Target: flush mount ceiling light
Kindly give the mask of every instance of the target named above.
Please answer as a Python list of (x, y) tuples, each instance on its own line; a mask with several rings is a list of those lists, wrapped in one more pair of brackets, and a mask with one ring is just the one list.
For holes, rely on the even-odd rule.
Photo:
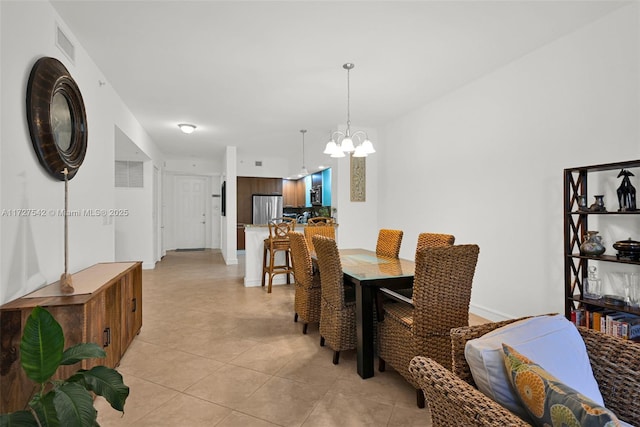
[[(366, 132), (358, 130), (352, 133), (350, 127), (350, 71), (356, 66), (352, 63), (347, 63), (342, 66), (347, 72), (347, 127), (346, 132), (336, 131), (331, 133), (329, 142), (325, 146), (324, 154), (328, 154), (332, 157), (345, 157), (345, 153), (352, 153), (352, 157), (365, 157), (369, 154), (376, 152), (371, 142), (368, 138)], [(358, 144), (354, 145), (354, 138)]]
[(302, 135), (302, 167), (298, 175), (299, 177), (303, 177), (309, 175), (309, 173), (306, 167), (305, 166), (305, 160), (304, 162), (305, 156), (305, 151), (304, 136), (307, 131), (306, 129), (305, 129), (300, 130), (300, 131)]
[(178, 126), (182, 132), (186, 134), (190, 134), (194, 132), (196, 128), (196, 126), (192, 124), (182, 123), (180, 124), (178, 124)]

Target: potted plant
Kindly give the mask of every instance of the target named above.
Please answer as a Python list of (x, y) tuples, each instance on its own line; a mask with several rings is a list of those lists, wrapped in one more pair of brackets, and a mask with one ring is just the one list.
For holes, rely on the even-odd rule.
[(124, 405), (130, 389), (123, 383), (122, 377), (116, 370), (103, 366), (95, 366), (89, 370), (81, 369), (67, 379), (51, 379), (60, 365), (71, 365), (85, 359), (106, 357), (104, 350), (94, 343), (81, 343), (64, 350), (64, 335), (60, 325), (46, 309), (37, 306), (32, 311), (25, 325), (20, 347), (20, 363), (27, 377), (39, 384), (39, 388), (26, 405), (26, 409), (8, 414), (0, 414), (0, 427), (21, 426), (62, 426), (66, 427), (81, 426), (97, 426), (97, 412), (94, 405), (92, 392), (105, 398), (113, 408), (123, 412)]

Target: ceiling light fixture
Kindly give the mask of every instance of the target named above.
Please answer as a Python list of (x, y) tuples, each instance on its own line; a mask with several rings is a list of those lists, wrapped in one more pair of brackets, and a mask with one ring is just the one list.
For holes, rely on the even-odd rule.
[(180, 124), (178, 124), (178, 126), (182, 132), (186, 134), (190, 134), (194, 132), (196, 128), (196, 126), (192, 124), (182, 123)]
[(304, 162), (305, 156), (305, 151), (304, 136), (307, 131), (306, 129), (305, 129), (300, 130), (300, 131), (302, 135), (302, 166), (301, 170), (298, 175), (299, 177), (303, 177), (309, 175), (309, 173), (306, 167), (305, 166), (305, 160)]
[[(350, 124), (350, 71), (356, 66), (352, 63), (347, 63), (342, 66), (347, 72), (347, 127), (346, 132), (336, 131), (331, 133), (329, 142), (325, 146), (324, 154), (328, 154), (332, 157), (345, 157), (345, 153), (352, 153), (352, 157), (365, 157), (369, 154), (376, 152), (371, 142), (368, 138), (366, 132), (359, 130), (351, 133)], [(356, 139), (358, 144), (354, 147), (354, 139)]]

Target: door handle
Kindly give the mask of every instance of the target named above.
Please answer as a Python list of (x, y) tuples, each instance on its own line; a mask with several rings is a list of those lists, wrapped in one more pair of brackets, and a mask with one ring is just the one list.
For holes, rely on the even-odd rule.
[(111, 332), (109, 327), (108, 327), (104, 329), (103, 334), (103, 347), (105, 348), (109, 346), (111, 342)]

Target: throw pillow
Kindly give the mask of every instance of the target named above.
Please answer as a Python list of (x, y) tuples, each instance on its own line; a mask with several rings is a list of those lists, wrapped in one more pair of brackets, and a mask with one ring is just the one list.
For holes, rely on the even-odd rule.
[(530, 359), (519, 353), (510, 346), (503, 344), (504, 358), (505, 365), (509, 374), (509, 379), (513, 388), (525, 407), (535, 425), (540, 426), (574, 426), (579, 427), (602, 426), (609, 427), (620, 426), (618, 419), (612, 412), (590, 399), (582, 395), (556, 378)]
[[(561, 381), (603, 406), (603, 400), (591, 368), (584, 341), (574, 325), (561, 315), (551, 316), (539, 316), (521, 320), (495, 330), (481, 337), (467, 342), (465, 349), (465, 356), (478, 389), (486, 395), (521, 417), (527, 420), (528, 414), (510, 386), (503, 360), (502, 343), (507, 343), (518, 351), (528, 355)], [(571, 353), (571, 357), (565, 356)]]

